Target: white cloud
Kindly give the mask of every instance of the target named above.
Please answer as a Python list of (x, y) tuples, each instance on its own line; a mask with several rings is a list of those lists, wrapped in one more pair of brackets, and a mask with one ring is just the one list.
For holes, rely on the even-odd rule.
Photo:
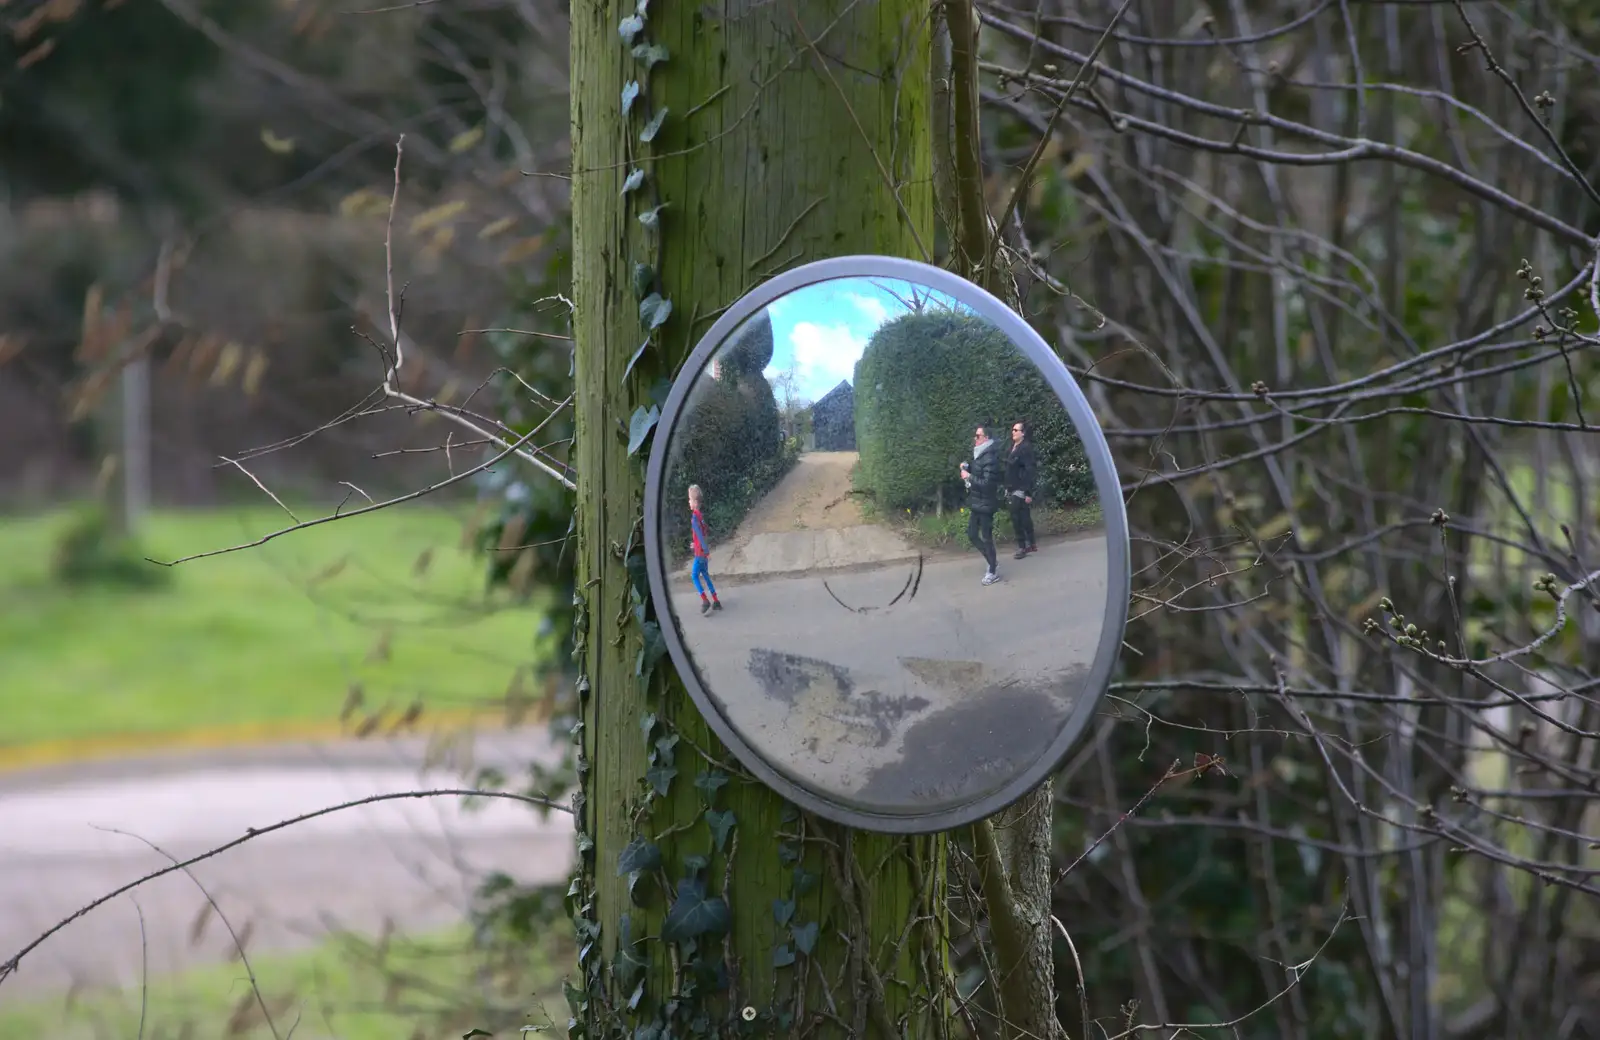
[(864, 314), (871, 323), (874, 330), (888, 320), (890, 316), (889, 312), (883, 301), (876, 297), (853, 293), (845, 296), (856, 308)]
[(854, 367), (865, 349), (866, 340), (847, 325), (821, 325), (813, 322), (803, 321), (795, 323), (790, 334), (790, 344), (801, 384), (809, 395), (825, 393), (841, 381), (853, 378)]

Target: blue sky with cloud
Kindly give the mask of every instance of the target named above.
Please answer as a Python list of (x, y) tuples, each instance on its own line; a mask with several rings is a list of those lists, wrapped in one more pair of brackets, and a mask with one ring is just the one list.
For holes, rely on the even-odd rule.
[(932, 298), (933, 305), (957, 306), (952, 299), (911, 283), (890, 279), (847, 278), (821, 282), (790, 293), (769, 306), (774, 338), (774, 355), (764, 374), (770, 379), (791, 369), (796, 373), (797, 392), (805, 399), (815, 401), (842, 382), (852, 380), (855, 366), (873, 333), (884, 323), (908, 312), (913, 293)]

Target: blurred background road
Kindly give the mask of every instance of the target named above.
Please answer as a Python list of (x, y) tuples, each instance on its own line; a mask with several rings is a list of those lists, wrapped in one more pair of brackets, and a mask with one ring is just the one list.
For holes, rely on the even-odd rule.
[[(469, 810), (461, 797), (379, 802), (334, 813), (253, 840), (193, 867), (150, 882), (78, 919), (24, 958), (18, 974), (0, 986), (0, 1003), (83, 985), (137, 985), (143, 974), (167, 975), (232, 959), (240, 942), (253, 957), (311, 947), (335, 933), (427, 932), (459, 923), (477, 885), (493, 870), (513, 872), (527, 884), (559, 882), (572, 866), (572, 828), (567, 814), (553, 811), (543, 818), (524, 803), (494, 799)], [(170, 862), (145, 841), (183, 859), (284, 819), (373, 795), (466, 785), (461, 763), (427, 766), (427, 741), (421, 737), (368, 743), (302, 745), (49, 769), (0, 777), (0, 959), (4, 959), (86, 903)], [(514, 777), (534, 758), (554, 762), (559, 752), (541, 729), (482, 735), (472, 750), (472, 769), (492, 767)]]

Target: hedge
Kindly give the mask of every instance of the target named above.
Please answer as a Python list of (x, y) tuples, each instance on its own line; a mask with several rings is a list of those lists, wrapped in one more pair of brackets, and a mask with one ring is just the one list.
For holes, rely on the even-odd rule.
[(761, 379), (763, 371), (771, 361), (774, 353), (774, 335), (769, 311), (764, 310), (747, 320), (731, 338), (730, 344), (719, 352), (718, 359), (723, 370), (731, 370), (742, 378)]
[(1009, 426), (1020, 418), (1029, 424), (1040, 471), (1035, 500), (1063, 507), (1092, 503), (1097, 495), (1083, 446), (1067, 413), (1043, 377), (992, 323), (975, 315), (940, 309), (905, 315), (882, 325), (869, 341), (855, 371), (855, 411), (861, 490), (871, 494), (882, 509), (918, 511), (942, 500), (949, 505), (965, 501), (957, 465), (971, 454), (973, 428), (986, 423), (1002, 446), (1009, 446)]
[(686, 402), (669, 445), (664, 507), (666, 545), (673, 561), (684, 562), (691, 553), (687, 487), (698, 483), (703, 493), (703, 511), (713, 542), (728, 538), (758, 500), (788, 472), (797, 457), (797, 443), (783, 439), (778, 408), (771, 386), (761, 373), (772, 354), (772, 328), (765, 311), (744, 326), (733, 343), (718, 354), (720, 378), (702, 373)]

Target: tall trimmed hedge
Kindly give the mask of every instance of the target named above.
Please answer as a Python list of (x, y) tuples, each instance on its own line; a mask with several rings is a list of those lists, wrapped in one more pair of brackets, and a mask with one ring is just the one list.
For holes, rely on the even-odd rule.
[(772, 388), (761, 372), (772, 356), (773, 335), (770, 320), (764, 310), (743, 326), (732, 344), (718, 354), (719, 378), (703, 373), (691, 393), (670, 442), (666, 485), (666, 539), (671, 558), (680, 562), (689, 556), (690, 532), (686, 489), (692, 484), (700, 484), (704, 497), (704, 514), (714, 542), (730, 536), (758, 499), (772, 489), (794, 463), (796, 455), (782, 437), (780, 414)]
[(1009, 426), (1019, 418), (1029, 423), (1039, 468), (1037, 501), (1069, 507), (1095, 501), (1095, 489), (1083, 446), (1066, 411), (1039, 372), (996, 326), (974, 315), (942, 309), (909, 314), (883, 324), (871, 338), (854, 372), (855, 411), (862, 486), (883, 508), (920, 510), (938, 501), (941, 490), (948, 505), (965, 500), (957, 465), (971, 454), (973, 428), (988, 423), (1001, 447), (1009, 446)]
[(769, 312), (764, 310), (746, 321), (734, 335), (730, 344), (718, 353), (719, 360), (724, 371), (733, 370), (742, 378), (748, 377), (765, 381), (762, 372), (771, 361), (774, 353), (774, 335)]

